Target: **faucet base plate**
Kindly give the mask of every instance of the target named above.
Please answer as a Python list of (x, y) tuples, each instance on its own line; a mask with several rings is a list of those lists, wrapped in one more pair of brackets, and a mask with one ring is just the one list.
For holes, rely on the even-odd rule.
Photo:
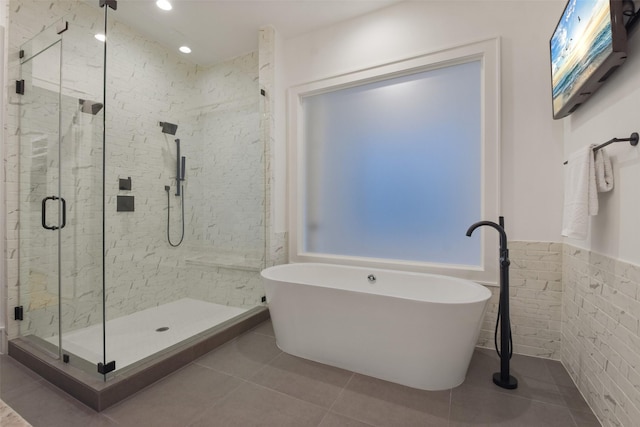
[(518, 384), (517, 379), (513, 376), (509, 375), (508, 380), (503, 382), (501, 372), (497, 372), (493, 374), (493, 382), (500, 387), (507, 389), (516, 389)]

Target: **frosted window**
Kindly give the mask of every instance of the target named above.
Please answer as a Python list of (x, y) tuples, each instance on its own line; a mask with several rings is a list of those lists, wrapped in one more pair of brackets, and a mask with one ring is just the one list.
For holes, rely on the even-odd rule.
[(478, 238), (472, 242), (465, 234), (467, 228), (481, 217), (481, 149), (481, 61), (466, 63), (302, 98), (304, 121), (304, 187), (302, 242), (305, 252), (450, 264), (481, 265), (481, 243)]

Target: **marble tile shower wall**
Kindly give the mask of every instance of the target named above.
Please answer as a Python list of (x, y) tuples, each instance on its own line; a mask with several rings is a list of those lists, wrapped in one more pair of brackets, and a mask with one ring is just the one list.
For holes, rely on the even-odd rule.
[[(559, 360), (561, 347), (561, 323), (562, 277), (563, 260), (562, 243), (513, 241), (509, 243), (510, 255), (510, 314), (514, 349), (515, 353)], [(478, 343), (480, 347), (494, 348), (494, 334), (499, 302), (499, 288), (491, 287), (492, 294), (482, 327)]]
[(287, 263), (288, 259), (287, 243), (287, 232), (275, 232), (273, 225), (274, 208), (272, 204), (274, 197), (272, 191), (276, 185), (274, 173), (275, 155), (275, 101), (273, 94), (276, 90), (276, 73), (275, 64), (276, 42), (276, 30), (270, 26), (264, 26), (259, 33), (259, 51), (260, 89), (264, 90), (261, 105), (261, 127), (262, 137), (265, 142), (265, 151), (264, 155), (265, 163), (265, 221), (267, 227), (265, 235), (266, 239), (266, 253), (265, 266), (272, 266)]
[[(145, 39), (122, 24), (111, 22), (109, 30), (107, 93), (106, 204), (106, 297), (108, 319), (186, 296), (195, 296), (217, 303), (248, 307), (257, 305), (262, 294), (258, 272), (189, 264), (188, 260), (203, 253), (221, 251), (248, 252), (261, 263), (264, 244), (264, 172), (260, 123), (257, 52), (211, 67), (197, 66)], [(90, 182), (102, 179), (102, 151), (86, 142), (96, 128), (84, 117), (75, 132), (77, 157), (69, 184), (74, 199), (66, 209), (84, 210), (87, 216), (74, 224), (71, 263), (88, 265), (63, 278), (63, 326), (66, 331), (101, 321), (101, 247), (86, 219), (100, 222), (101, 195)], [(20, 74), (17, 53), (19, 46), (63, 15), (70, 20), (71, 28), (85, 27), (91, 36), (84, 39), (88, 49), (96, 49), (93, 34), (98, 27), (95, 9), (80, 2), (55, 2), (50, 5), (30, 0), (11, 2), (9, 37), (11, 60), (9, 82)], [(10, 139), (7, 148), (8, 230), (18, 230), (18, 151), (19, 98), (11, 97), (8, 118)], [(170, 185), (172, 241), (178, 241), (181, 227), (179, 198), (175, 196), (175, 138), (182, 138), (182, 155), (188, 157), (185, 206), (185, 243), (179, 248), (171, 248), (166, 242), (167, 196), (163, 186)], [(65, 87), (73, 88), (69, 96), (98, 99), (79, 84), (87, 72), (83, 46), (74, 45), (78, 57), (65, 51)], [(17, 231), (8, 233), (9, 308), (18, 303)], [(57, 333), (51, 314), (35, 305), (25, 308), (42, 321), (38, 334), (43, 337)], [(116, 195), (135, 195), (135, 212), (116, 212)], [(158, 121), (168, 121), (179, 124), (177, 136), (161, 134)], [(22, 288), (21, 303), (27, 302), (38, 287), (28, 289), (24, 279), (32, 272), (21, 272)], [(132, 178), (132, 191), (118, 191), (118, 178)], [(9, 338), (19, 335), (16, 322), (10, 322)], [(57, 302), (53, 296), (46, 307), (55, 306)], [(89, 66), (98, 66), (89, 58)]]
[(211, 250), (212, 244), (220, 251), (243, 257), (249, 252), (255, 259), (258, 268), (261, 264), (264, 247), (264, 186), (263, 145), (260, 132), (260, 98), (258, 82), (258, 53), (251, 53), (196, 74), (199, 89), (206, 95), (193, 110), (195, 116), (184, 119), (195, 129), (192, 135), (184, 141), (182, 149), (187, 158), (189, 198), (193, 202), (187, 207), (190, 220), (187, 241), (189, 246), (200, 253), (200, 248)]
[[(275, 144), (275, 119), (274, 112), (275, 104), (273, 95), (275, 88), (275, 28), (265, 25), (259, 32), (258, 64), (260, 72), (260, 77), (259, 81), (261, 94), (260, 111), (260, 131), (265, 141), (264, 149), (265, 183), (265, 223), (270, 224), (273, 218), (272, 206), (272, 192), (274, 181), (273, 167), (274, 161), (272, 148)], [(274, 239), (271, 226), (265, 234), (265, 266), (273, 266), (271, 256), (273, 252), (272, 243)]]
[[(119, 90), (113, 97), (122, 100), (117, 112), (125, 122), (124, 129), (134, 129), (133, 135), (121, 135), (122, 147), (113, 148), (114, 153), (127, 156), (116, 163), (122, 171), (114, 171), (113, 182), (119, 177), (132, 176), (136, 190), (136, 217), (129, 220), (125, 213), (113, 234), (117, 238), (108, 252), (107, 267), (111, 258), (121, 265), (113, 269), (116, 275), (107, 280), (107, 302), (111, 297), (119, 299), (112, 310), (113, 317), (186, 296), (197, 296), (208, 301), (248, 308), (259, 304), (262, 293), (259, 277), (256, 271), (235, 271), (237, 257), (249, 257), (255, 270), (259, 268), (264, 250), (263, 211), (264, 207), (263, 152), (259, 131), (257, 54), (253, 53), (207, 68), (183, 63), (146, 40), (121, 30), (123, 49), (117, 50), (122, 56), (116, 65), (123, 75), (143, 76), (149, 87), (124, 87), (114, 84)], [(185, 223), (185, 241), (178, 249), (169, 247), (166, 240), (167, 203), (171, 206), (171, 234), (173, 243), (180, 239), (182, 223), (179, 197), (175, 197), (175, 181), (176, 137), (181, 140), (181, 154), (186, 157), (186, 179), (184, 183)], [(176, 136), (159, 133), (158, 120), (178, 123)], [(149, 49), (150, 44), (156, 51), (132, 51), (131, 44)], [(149, 115), (148, 104), (157, 106), (158, 110)], [(165, 184), (172, 187), (168, 198), (164, 189)], [(189, 263), (195, 258), (200, 264), (196, 267)], [(108, 122), (118, 126), (117, 118)], [(220, 263), (221, 254), (228, 260)]]
[[(175, 137), (161, 132), (160, 121), (182, 124), (179, 119), (195, 92), (193, 76), (195, 67), (116, 21), (112, 21), (108, 30), (106, 97), (107, 118), (106, 123), (107, 138), (105, 180), (106, 192), (105, 261), (105, 303), (108, 318), (115, 318), (187, 296), (187, 284), (181, 277), (180, 249), (176, 250), (167, 245), (166, 230), (167, 195), (163, 186), (171, 184), (172, 195), (175, 191), (175, 165), (176, 145), (173, 138), (182, 137), (188, 141), (191, 132), (183, 125), (178, 127), (178, 133)], [(116, 212), (117, 195), (135, 197), (135, 212)], [(172, 230), (180, 230), (180, 212), (176, 197), (171, 196), (173, 219), (171, 226)], [(131, 177), (132, 191), (118, 191), (118, 179)]]
[[(190, 283), (188, 296), (214, 302), (248, 308), (256, 305), (263, 294), (259, 271), (264, 262), (265, 250), (265, 185), (264, 144), (260, 130), (260, 101), (258, 66), (258, 52), (245, 55), (208, 69), (199, 69), (196, 76), (202, 94), (187, 122), (195, 123), (194, 141), (183, 144), (187, 162), (187, 200), (197, 200), (187, 211), (186, 215), (190, 222), (186, 237), (188, 254), (185, 261), (191, 268), (184, 270), (186, 282)], [(225, 286), (210, 286), (214, 282)]]
[(604, 426), (636, 426), (640, 416), (640, 267), (566, 244), (564, 248), (564, 280), (565, 286), (563, 299), (562, 362), (591, 407)]

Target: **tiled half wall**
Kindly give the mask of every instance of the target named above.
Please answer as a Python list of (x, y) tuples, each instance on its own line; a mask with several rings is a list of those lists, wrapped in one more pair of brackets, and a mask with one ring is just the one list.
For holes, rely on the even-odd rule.
[[(562, 243), (513, 241), (509, 243), (510, 269), (510, 313), (514, 353), (559, 360), (561, 347), (562, 261)], [(494, 334), (499, 303), (499, 287), (490, 287), (492, 294), (482, 327), (478, 343), (480, 347), (494, 348)]]
[(605, 426), (637, 426), (640, 421), (640, 343), (639, 328), (640, 308), (640, 266), (634, 265), (569, 245), (564, 245), (563, 280), (564, 286), (561, 360), (596, 415)]
[[(640, 267), (620, 260), (562, 243), (510, 241), (510, 307), (514, 349), (515, 353), (561, 360), (582, 394), (604, 426), (637, 426), (640, 414)], [(484, 320), (478, 346), (493, 348), (499, 289), (491, 287), (493, 294)]]

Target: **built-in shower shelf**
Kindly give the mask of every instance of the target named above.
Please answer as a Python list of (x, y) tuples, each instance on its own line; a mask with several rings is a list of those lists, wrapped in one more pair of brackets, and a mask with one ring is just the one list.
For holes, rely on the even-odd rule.
[(243, 254), (223, 253), (209, 253), (187, 258), (186, 257), (185, 262), (188, 265), (193, 265), (207, 267), (224, 268), (229, 269), (259, 272), (262, 268), (262, 260), (255, 257), (249, 257)]

